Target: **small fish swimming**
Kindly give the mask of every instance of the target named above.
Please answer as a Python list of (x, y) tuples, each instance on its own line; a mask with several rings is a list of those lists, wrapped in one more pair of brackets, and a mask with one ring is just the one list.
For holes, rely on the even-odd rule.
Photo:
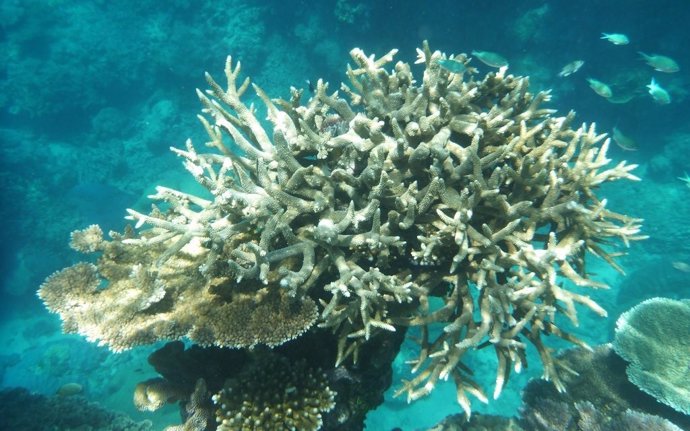
[(615, 45), (626, 45), (629, 43), (629, 39), (625, 34), (615, 33), (602, 33), (602, 35), (601, 39), (604, 39), (610, 42)]
[(637, 144), (634, 140), (627, 136), (622, 133), (618, 128), (614, 126), (612, 132), (612, 138), (615, 143), (622, 149), (626, 151), (637, 151), (639, 148)]
[(577, 72), (584, 64), (584, 60), (576, 60), (567, 64), (566, 64), (558, 74), (559, 77), (566, 77)]
[(464, 73), (467, 69), (464, 63), (457, 60), (451, 59), (439, 59), (438, 63), (440, 67), (452, 73)]
[(661, 104), (668, 104), (671, 102), (671, 98), (669, 94), (665, 89), (658, 85), (652, 77), (651, 83), (645, 87), (649, 88), (648, 89), (650, 94), (656, 103)]
[(607, 98), (607, 101), (614, 104), (624, 104), (629, 102), (635, 98), (635, 94), (633, 93), (628, 93), (626, 94), (617, 94), (611, 97)]
[(67, 397), (75, 395), (81, 393), (83, 389), (82, 385), (73, 382), (71, 383), (67, 383), (61, 386), (56, 392), (57, 395), (61, 397)]
[(677, 261), (673, 261), (672, 264), (673, 268), (679, 271), (686, 273), (690, 273), (690, 264), (689, 264), (685, 262)]
[(688, 172), (684, 172), (684, 176), (682, 177), (678, 177), (678, 179), (684, 182), (686, 186), (690, 188), (690, 176), (686, 173)]
[(471, 53), (472, 55), (485, 64), (489, 66), (498, 68), (508, 66), (508, 61), (502, 56), (496, 53), (487, 51), (479, 51), (473, 50)]
[(647, 64), (655, 69), (655, 70), (666, 73), (674, 73), (680, 70), (679, 66), (676, 61), (669, 57), (661, 55), (656, 54), (652, 54), (648, 55), (643, 52), (639, 52), (642, 58)]
[(609, 86), (602, 82), (592, 78), (587, 78), (587, 81), (592, 89), (600, 96), (605, 98), (609, 98), (612, 96), (612, 92)]

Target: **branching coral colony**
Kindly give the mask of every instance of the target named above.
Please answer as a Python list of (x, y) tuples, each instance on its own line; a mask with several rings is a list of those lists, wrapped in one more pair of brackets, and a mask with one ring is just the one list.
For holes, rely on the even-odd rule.
[[(330, 329), (338, 340), (338, 364), (357, 359), (359, 348), (378, 332), (419, 326), (419, 355), (413, 362), (415, 377), (399, 390), (413, 400), (430, 393), (439, 379), (454, 379), (458, 402), (470, 414), (468, 394), (487, 399), (461, 362), (467, 351), (492, 346), (498, 359), (494, 397), (498, 396), (511, 370), (525, 367), (525, 351), (529, 343), (539, 351), (546, 378), (561, 388), (557, 366), (542, 338), (550, 334), (580, 345), (584, 343), (555, 324), (557, 313), (577, 324), (576, 303), (605, 316), (606, 312), (587, 296), (568, 290), (564, 283), (599, 288), (605, 285), (589, 278), (584, 266), (587, 251), (617, 268), (613, 245), (639, 239), (640, 220), (610, 211), (594, 191), (603, 183), (620, 179), (638, 180), (624, 161), (611, 168), (606, 152), (610, 141), (586, 124), (573, 130), (574, 112), (560, 118), (540, 105), (550, 99), (549, 92), (529, 93), (527, 78), (509, 75), (504, 68), (477, 81), (466, 55), (447, 56), (425, 45), (418, 51), (425, 70), (419, 86), (408, 63), (397, 62), (389, 72), (396, 49), (378, 59), (355, 48), (351, 53), (355, 65), (346, 71), (350, 84), (331, 94), (326, 83), (318, 81), (314, 97), (302, 104), (302, 92), (292, 88), (291, 100), (271, 100), (258, 86), (252, 86), (266, 107), (273, 134), (261, 124), (254, 109), (240, 101), (251, 82), (239, 78), (241, 64), (226, 60), (227, 89), (207, 75), (210, 91), (198, 93), (206, 114), (199, 117), (210, 137), (210, 152), (200, 152), (188, 141), (185, 149), (173, 149), (196, 180), (210, 192), (205, 198), (160, 186), (151, 198), (161, 203), (148, 214), (127, 210), (136, 227), (104, 238), (97, 225), (73, 233), (71, 246), (79, 251), (101, 253), (97, 264), (79, 263), (48, 277), (38, 293), (50, 310), (62, 316), (65, 332), (78, 333), (118, 351), (138, 345), (185, 337), (198, 345), (245, 348), (261, 344), (275, 347), (317, 327)], [(438, 61), (451, 60), (466, 67), (443, 68)]]

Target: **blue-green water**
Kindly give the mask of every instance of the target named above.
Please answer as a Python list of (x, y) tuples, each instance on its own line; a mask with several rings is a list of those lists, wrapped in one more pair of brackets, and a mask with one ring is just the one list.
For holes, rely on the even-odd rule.
[[(242, 62), (243, 71), (273, 97), (288, 97), (290, 85), (304, 88), (320, 77), (335, 85), (344, 80), (350, 49), (357, 47), (379, 56), (397, 47), (399, 60), (413, 62), (423, 39), (446, 54), (485, 50), (499, 53), (510, 62), (509, 73), (529, 76), (534, 90), (552, 89), (551, 106), (561, 114), (576, 110), (578, 122), (596, 122), (598, 131), (610, 133), (615, 127), (638, 144), (634, 152), (612, 145), (608, 155), (615, 163), (625, 159), (640, 166), (635, 172), (643, 181), (615, 184), (602, 190), (611, 209), (644, 219), (643, 232), (651, 239), (632, 244), (628, 255), (619, 259), (625, 277), (593, 259), (591, 270), (612, 288), (591, 294), (610, 314), (605, 320), (583, 310), (578, 334), (592, 345), (611, 341), (616, 316), (642, 300), (654, 296), (690, 298), (690, 187), (678, 178), (690, 171), (690, 29), (690, 3), (683, 0), (541, 1), (357, 1), (353, 0), (297, 1), (115, 1), (0, 1), (0, 221), (0, 312), (0, 383), (5, 387), (20, 386), (41, 394), (54, 394), (64, 383), (80, 383), (85, 398), (139, 420), (152, 419), (156, 430), (180, 420), (177, 407), (171, 405), (155, 413), (138, 412), (131, 401), (134, 384), (156, 374), (145, 361), (152, 347), (114, 354), (77, 336), (61, 336), (59, 319), (46, 311), (35, 294), (45, 277), (80, 260), (68, 246), (70, 232), (97, 222), (106, 231), (124, 229), (125, 208), (148, 209), (147, 197), (159, 183), (176, 189), (189, 189), (189, 177), (168, 147), (182, 147), (187, 138), (204, 143), (204, 132), (195, 116), (200, 108), (194, 88), (206, 88), (203, 71), (221, 77), (224, 59), (229, 54)], [(411, 404), (391, 396), (406, 368), (409, 352), (405, 346), (394, 363), (395, 380), (384, 404), (367, 416), (367, 429), (388, 430), (400, 426), (404, 431), (428, 428), (447, 415), (460, 412), (451, 382), (439, 386), (430, 397)], [(541, 373), (536, 356), (530, 358), (530, 369), (512, 378), (500, 398), (487, 404), (472, 403), (477, 412), (507, 416), (518, 415), (521, 387)], [(495, 356), (481, 352), (470, 360), (478, 380), (490, 386), (495, 374)], [(678, 61), (681, 70), (671, 73), (657, 71), (643, 62), (637, 51), (667, 55)], [(645, 87), (653, 78), (670, 93), (671, 103), (657, 104)], [(610, 84), (614, 96), (605, 99), (588, 87), (587, 77)], [(621, 46), (601, 39), (601, 32), (627, 34), (630, 43)], [(579, 72), (559, 78), (562, 67), (575, 60), (585, 61)], [(493, 70), (473, 59), (481, 74)]]

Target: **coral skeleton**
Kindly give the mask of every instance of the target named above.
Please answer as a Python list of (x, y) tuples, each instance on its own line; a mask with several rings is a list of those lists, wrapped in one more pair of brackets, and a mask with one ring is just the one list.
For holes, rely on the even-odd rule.
[[(156, 203), (148, 214), (128, 209), (128, 217), (136, 225), (105, 240), (97, 226), (74, 233), (72, 244), (78, 251), (99, 253), (98, 263), (79, 263), (49, 277), (38, 292), (48, 308), (62, 316), (65, 332), (78, 333), (118, 351), (162, 340), (186, 338), (199, 345), (244, 348), (260, 345), (277, 346), (318, 327), (329, 329), (338, 340), (337, 365), (356, 360), (361, 346), (377, 334), (419, 327), (419, 356), (411, 362), (415, 376), (400, 389), (412, 401), (430, 393), (439, 380), (453, 379), (459, 404), (470, 415), (470, 394), (486, 402), (484, 391), (473, 379), (462, 361), (473, 349), (494, 348), (498, 360), (494, 397), (498, 397), (512, 370), (525, 369), (527, 346), (536, 347), (544, 367), (544, 377), (561, 389), (560, 369), (543, 337), (548, 334), (579, 345), (585, 345), (555, 318), (562, 314), (577, 326), (577, 306), (584, 306), (603, 316), (607, 313), (579, 288), (605, 288), (587, 274), (584, 258), (595, 255), (620, 270), (614, 259), (630, 241), (640, 239), (640, 220), (612, 211), (596, 192), (601, 185), (622, 179), (639, 180), (631, 172), (636, 166), (623, 162), (613, 165), (606, 154), (610, 141), (592, 125), (574, 126), (574, 112), (561, 117), (542, 105), (550, 99), (549, 92), (530, 93), (527, 78), (512, 76), (505, 67), (479, 78), (466, 55), (448, 56), (425, 45), (418, 52), (423, 74), (417, 82), (409, 64), (394, 60), (396, 49), (379, 58), (354, 48), (346, 74), (350, 81), (335, 92), (319, 79), (313, 97), (303, 102), (304, 92), (292, 87), (290, 100), (272, 99), (257, 86), (250, 84), (264, 105), (268, 123), (263, 123), (259, 109), (242, 101), (251, 81), (240, 77), (241, 64), (227, 57), (225, 87), (206, 74), (210, 90), (197, 92), (204, 108), (200, 120), (210, 137), (204, 149), (187, 142), (183, 149), (172, 148), (193, 178), (208, 191), (202, 197), (160, 186), (150, 198)], [(449, 69), (440, 65), (447, 59), (466, 66)]]

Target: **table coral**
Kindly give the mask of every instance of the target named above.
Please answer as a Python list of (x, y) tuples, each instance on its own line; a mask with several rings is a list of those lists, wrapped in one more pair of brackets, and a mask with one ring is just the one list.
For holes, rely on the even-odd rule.
[[(589, 297), (565, 287), (569, 284), (598, 288), (606, 286), (590, 278), (585, 269), (585, 255), (596, 255), (616, 267), (617, 243), (639, 239), (640, 220), (611, 211), (595, 191), (602, 184), (622, 179), (638, 180), (624, 161), (612, 166), (606, 154), (610, 141), (590, 124), (574, 128), (574, 112), (560, 118), (542, 104), (550, 100), (549, 92), (530, 93), (527, 78), (509, 75), (505, 67), (478, 79), (466, 55), (448, 56), (425, 45), (418, 52), (424, 71), (417, 82), (408, 63), (393, 62), (396, 49), (379, 58), (354, 48), (347, 74), (350, 83), (334, 93), (319, 79), (313, 97), (303, 103), (303, 91), (292, 88), (290, 100), (273, 100), (256, 85), (251, 86), (263, 103), (270, 127), (261, 122), (256, 108), (241, 101), (251, 82), (240, 78), (240, 64), (227, 59), (225, 87), (208, 75), (209, 91), (197, 93), (205, 109), (200, 119), (210, 138), (202, 152), (189, 141), (183, 149), (172, 148), (191, 175), (209, 192), (201, 197), (159, 186), (151, 199), (159, 203), (147, 214), (128, 209), (135, 227), (104, 240), (94, 226), (72, 237), (76, 249), (101, 253), (96, 265), (80, 263), (48, 278), (38, 293), (49, 309), (61, 315), (65, 329), (119, 350), (163, 340), (187, 337), (196, 344), (243, 348), (261, 344), (278, 346), (317, 326), (330, 329), (338, 340), (337, 364), (357, 359), (359, 350), (375, 333), (413, 326), (421, 327), (419, 357), (412, 363), (416, 376), (401, 388), (411, 401), (431, 392), (439, 379), (454, 379), (458, 401), (469, 416), (468, 392), (486, 400), (483, 390), (471, 380), (461, 360), (472, 349), (493, 347), (499, 360), (494, 396), (498, 396), (511, 371), (526, 367), (525, 350), (530, 343), (540, 352), (545, 377), (561, 387), (556, 364), (541, 336), (550, 334), (577, 344), (584, 344), (555, 323), (557, 313), (577, 324), (576, 305), (581, 304), (603, 316), (607, 313)], [(449, 59), (467, 66), (449, 71), (439, 63)]]
[(690, 415), (690, 345), (688, 341), (690, 334), (690, 300), (676, 300), (668, 298), (652, 298), (644, 301), (622, 314), (616, 323), (615, 339), (613, 345), (616, 352), (629, 363), (626, 372), (631, 382), (659, 401), (686, 415)]
[(615, 353), (610, 344), (603, 344), (590, 349), (576, 347), (562, 351), (557, 356), (559, 363), (573, 371), (563, 376), (563, 383), (566, 388), (566, 392), (557, 392), (553, 386), (546, 382), (535, 379), (529, 382), (522, 392), (523, 403), (520, 414), (520, 424), (525, 430), (536, 431), (559, 430), (668, 430), (689, 429), (690, 418), (657, 401), (651, 396), (643, 392), (627, 379), (625, 368), (625, 361)]

